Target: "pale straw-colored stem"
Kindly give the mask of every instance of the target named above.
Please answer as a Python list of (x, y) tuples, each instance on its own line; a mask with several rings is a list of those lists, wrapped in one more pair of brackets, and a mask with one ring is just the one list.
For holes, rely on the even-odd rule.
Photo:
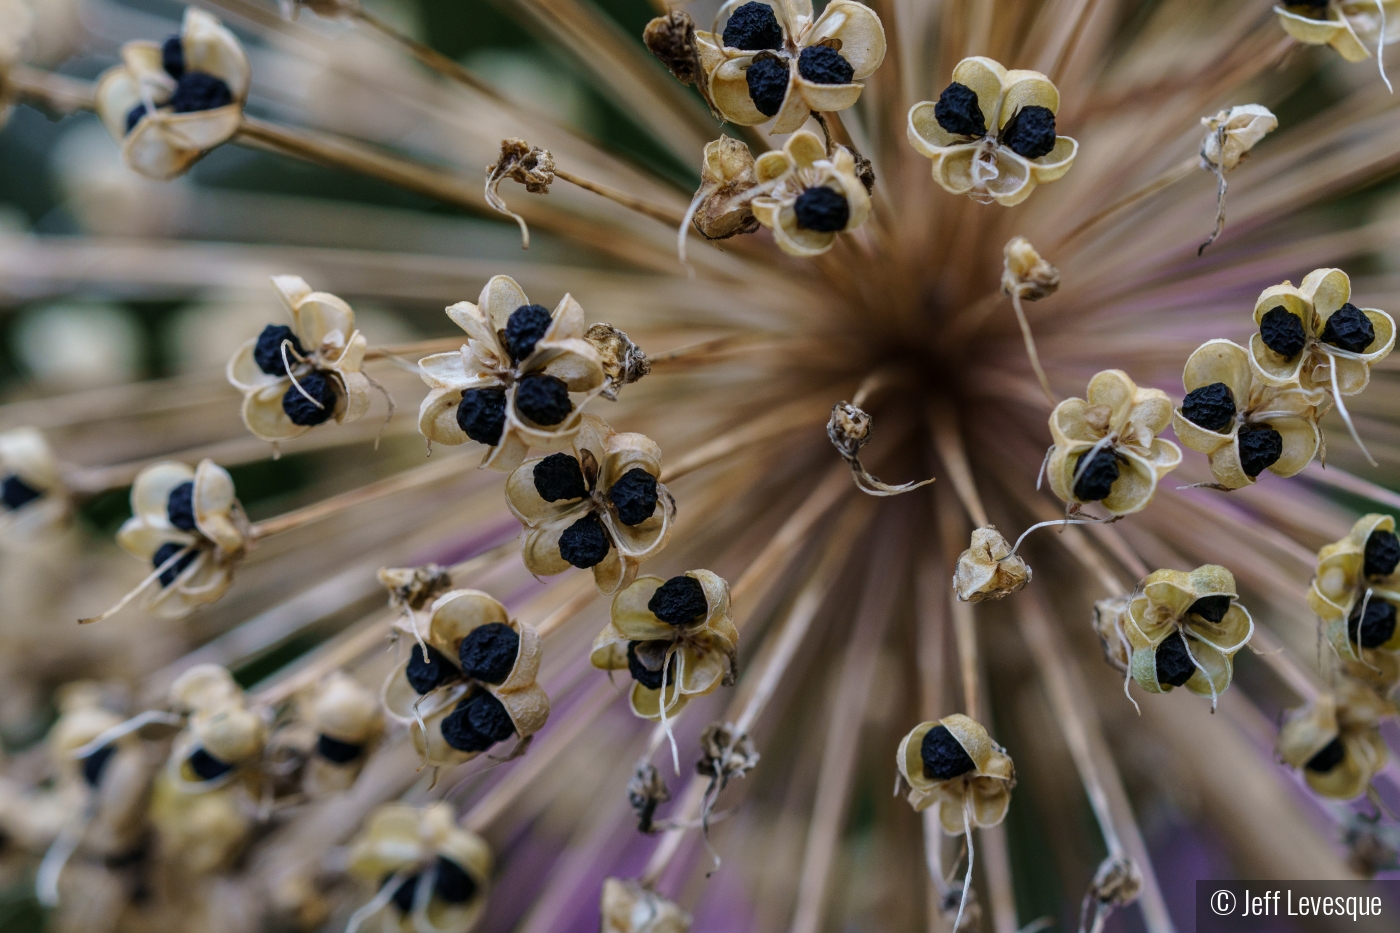
[(422, 64), (440, 74), (513, 109), (519, 109), (519, 104), (507, 99), (494, 87), (474, 74), (459, 63), (429, 46), (399, 32), (391, 26), (371, 13), (356, 5), (350, 12), (353, 17), (401, 46)]
[(827, 419), (830, 411), (829, 402), (824, 393), (799, 399), (772, 410), (709, 441), (663, 468), (660, 480), (664, 483), (669, 483), (696, 470), (720, 460), (741, 449)]
[(605, 185), (586, 179), (571, 172), (556, 167), (554, 171), (555, 177), (611, 200), (631, 210), (662, 222), (672, 227), (679, 227), (685, 220), (685, 211), (659, 206)]
[(68, 113), (95, 108), (95, 85), (89, 82), (21, 65), (13, 65), (0, 82), (4, 90), (14, 93), (22, 101), (39, 104), (48, 109), (60, 113)]
[(1169, 168), (1152, 180), (1092, 215), (1074, 228), (1062, 239), (1061, 244), (1067, 244), (1110, 217), (1154, 195), (1176, 183), (1190, 176), (1199, 168), (1200, 160), (1198, 155), (1192, 155), (1187, 159)]
[(575, 590), (568, 599), (537, 624), (535, 627), (541, 637), (545, 637), (557, 630), (592, 603), (598, 594), (591, 574), (575, 575), (571, 580), (558, 585)]
[(467, 340), (465, 333), (455, 336), (433, 338), (409, 343), (367, 348), (364, 357), (366, 361), (397, 357), (411, 359), (428, 355), (456, 350), (465, 344)]
[(1013, 290), (1010, 296), (1022, 335), (1030, 363), (1045, 396), (1052, 408), (1058, 404), (1058, 400), (1050, 387), (1047, 376), (1039, 358), (1034, 338), (1018, 291)]
[(957, 422), (956, 414), (946, 401), (937, 401), (929, 407), (929, 420), (934, 444), (955, 492), (976, 527), (985, 527), (990, 523), (977, 491), (965, 451), (962, 434)]

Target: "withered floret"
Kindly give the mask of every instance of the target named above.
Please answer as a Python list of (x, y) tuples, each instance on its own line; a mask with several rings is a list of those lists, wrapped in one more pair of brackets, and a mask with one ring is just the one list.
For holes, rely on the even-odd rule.
[(1056, 134), (1055, 114), (1046, 107), (1032, 105), (1020, 108), (1002, 129), (1001, 139), (1012, 151), (1025, 158), (1032, 159), (1047, 155), (1055, 148)]
[(1283, 442), (1281, 434), (1268, 424), (1246, 424), (1241, 427), (1238, 436), (1241, 467), (1248, 477), (1256, 477), (1265, 469), (1279, 460), (1283, 451)]
[(470, 439), (493, 447), (499, 442), (505, 426), (505, 391), (500, 388), (493, 387), (464, 390), (455, 416), (459, 427)]
[[(1100, 448), (1088, 463), (1082, 465), (1077, 461), (1076, 468), (1079, 472), (1079, 476), (1074, 485), (1073, 492), (1076, 497), (1084, 502), (1101, 500), (1110, 495), (1113, 483), (1119, 478), (1120, 472), (1116, 456), (1110, 448)], [(1083, 454), (1078, 460), (1083, 460)]]
[(1231, 598), (1227, 595), (1213, 595), (1199, 598), (1188, 608), (1188, 613), (1193, 613), (1213, 624), (1219, 624), (1229, 610), (1231, 603)]
[(1320, 336), (1321, 341), (1353, 353), (1363, 353), (1375, 340), (1375, 329), (1369, 318), (1359, 309), (1348, 301), (1329, 317)]
[(827, 186), (818, 186), (807, 189), (795, 199), (794, 208), (797, 224), (801, 227), (818, 232), (836, 232), (844, 229), (849, 221), (850, 213), (849, 202), (844, 195)]
[(814, 83), (823, 84), (849, 84), (853, 80), (854, 68), (836, 49), (823, 45), (805, 47), (801, 52), (798, 61), (798, 71), (801, 77)]
[(178, 485), (170, 492), (167, 503), (167, 514), (172, 525), (181, 530), (194, 533), (197, 529), (195, 518), (193, 501), (194, 487), (193, 481), (188, 481)]
[[(1376, 648), (1388, 642), (1394, 635), (1397, 622), (1397, 611), (1395, 606), (1386, 600), (1374, 597), (1369, 600), (1358, 603), (1349, 620), (1348, 635), (1351, 641), (1363, 648)], [(1362, 612), (1363, 604), (1365, 607), (1364, 618)]]
[(642, 468), (633, 468), (617, 480), (609, 490), (608, 496), (618, 515), (619, 520), (628, 527), (639, 525), (654, 514), (658, 499), (658, 486), (656, 477)]
[(482, 752), (515, 733), (515, 726), (502, 703), (488, 692), (481, 691), (465, 699), (442, 721), (441, 730), (445, 742), (453, 748), (465, 752)]
[(951, 134), (978, 137), (985, 136), (987, 131), (984, 118), (974, 91), (961, 83), (953, 82), (941, 94), (935, 106), (935, 118), (940, 127)]
[(1158, 683), (1178, 687), (1183, 686), (1194, 675), (1196, 668), (1191, 658), (1183, 635), (1179, 632), (1175, 632), (1162, 642), (1155, 652), (1155, 666)]
[(1346, 749), (1339, 735), (1331, 741), (1308, 760), (1303, 766), (1308, 770), (1320, 773), (1325, 773), (1329, 772), (1339, 765), (1346, 758)]
[(536, 490), (544, 501), (549, 502), (581, 498), (586, 496), (588, 492), (579, 462), (575, 457), (564, 453), (557, 453), (547, 456), (534, 466), (533, 481)]
[(521, 306), (511, 313), (506, 324), (504, 342), (513, 362), (517, 363), (529, 356), (538, 341), (543, 338), (552, 321), (551, 311), (539, 304), (528, 304)]
[(307, 355), (298, 337), (290, 326), (270, 324), (263, 329), (258, 338), (253, 353), (254, 360), (259, 369), (268, 375), (283, 376), (287, 375), (286, 365), (283, 358), (282, 347), (284, 342), (291, 343), (287, 350), (288, 360)]
[(552, 426), (562, 423), (574, 409), (570, 399), (567, 384), (558, 377), (542, 373), (532, 373), (521, 378), (517, 385), (515, 404), (518, 411), (531, 422), (544, 426)]
[(1228, 428), (1237, 410), (1233, 394), (1226, 383), (1217, 382), (1196, 389), (1186, 394), (1181, 407), (1181, 413), (1189, 421), (1209, 431), (1221, 432)]
[(1260, 336), (1266, 347), (1287, 360), (1291, 360), (1303, 350), (1306, 344), (1306, 336), (1302, 319), (1281, 306), (1277, 306), (1266, 312), (1260, 319)]
[(1364, 575), (1369, 577), (1388, 576), (1393, 573), (1400, 562), (1400, 538), (1393, 532), (1378, 528), (1368, 536), (1364, 551)]
[(975, 770), (976, 765), (963, 746), (952, 734), (946, 726), (938, 725), (925, 734), (920, 746), (920, 753), (925, 777), (934, 780), (948, 780)]
[(648, 609), (660, 620), (672, 625), (687, 625), (702, 619), (708, 614), (709, 608), (702, 584), (693, 577), (682, 575), (671, 578), (658, 588), (648, 602)]
[[(661, 690), (663, 683), (663, 673), (661, 669), (653, 671), (647, 667), (637, 655), (637, 647), (643, 643), (635, 640), (628, 643), (627, 654), (628, 670), (633, 679), (644, 687), (651, 690)], [(665, 677), (665, 683), (668, 687), (674, 681), (674, 657), (666, 666)]]
[(573, 524), (560, 535), (559, 542), (560, 557), (573, 566), (582, 569), (590, 568), (602, 562), (611, 548), (611, 544), (598, 516), (590, 513)]
[(519, 652), (520, 637), (507, 623), (493, 622), (476, 627), (462, 640), (459, 650), (459, 659), (465, 675), (476, 680), (493, 684), (500, 684), (509, 676)]
[(319, 372), (311, 372), (299, 379), (300, 389), (295, 385), (290, 386), (283, 395), (282, 408), (292, 423), (299, 426), (314, 426), (324, 423), (332, 417), (337, 403), (337, 390), (333, 379)]
[(363, 745), (344, 741), (325, 734), (319, 734), (316, 749), (322, 757), (335, 764), (346, 764), (358, 758), (364, 749)]
[(732, 13), (722, 33), (722, 40), (725, 47), (752, 51), (781, 48), (783, 42), (783, 34), (773, 10), (769, 5), (756, 2), (747, 2), (736, 8)]
[[(406, 678), (415, 691), (420, 694), (425, 694), (446, 682), (455, 675), (455, 670), (444, 655), (431, 646), (422, 646), (415, 644), (411, 649), (409, 662), (406, 668)], [(423, 654), (425, 647), (427, 654)]]
[(776, 116), (781, 109), (786, 95), (789, 78), (789, 68), (785, 62), (775, 56), (754, 61), (745, 74), (749, 95), (756, 109), (766, 117)]

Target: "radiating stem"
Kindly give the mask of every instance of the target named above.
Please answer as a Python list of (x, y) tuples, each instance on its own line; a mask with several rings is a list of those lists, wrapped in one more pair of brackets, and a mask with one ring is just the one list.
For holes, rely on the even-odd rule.
[(1192, 155), (1187, 159), (1169, 168), (1152, 180), (1092, 215), (1074, 228), (1061, 240), (1061, 246), (1070, 242), (1108, 218), (1192, 175), (1200, 166), (1200, 156)]
[(385, 22), (356, 4), (350, 11), (350, 15), (400, 45), (422, 64), (444, 76), (509, 107), (518, 109), (518, 105), (504, 97), (497, 89), (474, 74), (459, 63), (429, 46), (401, 33)]
[(558, 178), (613, 201), (636, 212), (660, 221), (672, 227), (677, 227), (684, 221), (685, 211), (658, 206), (605, 185), (584, 178), (555, 166), (554, 175)]
[(766, 413), (715, 438), (662, 469), (661, 482), (669, 483), (698, 469), (722, 459), (740, 449), (826, 419), (829, 414), (829, 401), (820, 394), (796, 400)]

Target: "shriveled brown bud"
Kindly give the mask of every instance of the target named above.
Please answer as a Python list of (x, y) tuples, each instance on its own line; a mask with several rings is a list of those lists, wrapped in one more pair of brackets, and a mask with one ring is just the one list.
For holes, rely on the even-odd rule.
[(700, 740), (702, 755), (695, 768), (699, 774), (723, 781), (743, 776), (757, 765), (760, 759), (759, 753), (755, 750), (751, 739), (747, 734), (735, 736), (733, 724), (715, 721), (706, 726)]
[(673, 11), (665, 15), (652, 19), (644, 29), (643, 40), (648, 49), (682, 84), (691, 85), (700, 80), (703, 73), (699, 62), (695, 23), (690, 15), (683, 11)]
[(1235, 168), (1246, 158), (1253, 147), (1279, 124), (1273, 113), (1261, 105), (1250, 104), (1230, 107), (1200, 121), (1207, 131), (1200, 148), (1200, 167), (1213, 173), (1217, 179), (1217, 216), (1214, 231), (1198, 249), (1198, 256), (1223, 233), (1225, 219), (1226, 173)]
[(601, 393), (605, 398), (615, 401), (621, 388), (637, 381), (650, 373), (651, 365), (645, 354), (623, 331), (608, 323), (598, 323), (589, 327), (583, 338), (596, 349), (600, 357), (607, 382)]
[(669, 790), (657, 768), (648, 761), (642, 760), (638, 765), (627, 785), (629, 803), (637, 817), (639, 833), (654, 833), (653, 820), (657, 806), (670, 800)]
[(390, 605), (398, 609), (421, 610), (436, 598), (452, 588), (451, 576), (445, 568), (436, 564), (429, 564), (421, 567), (411, 568), (383, 568), (378, 571), (378, 578), (389, 592)]
[(960, 600), (973, 602), (1000, 599), (1019, 591), (1031, 580), (1032, 572), (1024, 560), (1014, 553), (1005, 538), (992, 525), (973, 530), (970, 547), (961, 554), (957, 563), (953, 580), (955, 591)]
[[(759, 226), (747, 200), (740, 197), (758, 185), (754, 170), (755, 160), (747, 145), (733, 137), (723, 136), (705, 145), (701, 171), (701, 185), (692, 204), (694, 227), (709, 239), (724, 239), (736, 235), (754, 232)], [(682, 227), (682, 247), (685, 231)]]
[(1094, 606), (1094, 628), (1099, 637), (1106, 661), (1118, 671), (1126, 673), (1129, 667), (1130, 649), (1123, 631), (1123, 622), (1130, 600), (1128, 596), (1116, 596), (1098, 600)]
[(876, 182), (876, 176), (871, 161), (861, 153), (850, 146), (843, 145), (839, 148), (845, 149), (851, 153), (855, 164), (855, 173), (868, 193), (872, 193)]
[(1015, 236), (1004, 246), (1004, 269), (1002, 279), (1002, 292), (1009, 296), (1014, 295), (1024, 300), (1035, 301), (1047, 297), (1055, 292), (1060, 284), (1060, 271), (1041, 256), (1025, 237)]
[(522, 248), (529, 248), (529, 231), (524, 219), (510, 210), (499, 193), (499, 185), (508, 178), (524, 185), (529, 194), (546, 194), (554, 178), (554, 164), (552, 155), (545, 149), (531, 146), (524, 139), (508, 138), (502, 141), (500, 155), (497, 161), (487, 167), (485, 190), (485, 198), (491, 207), (515, 220), (520, 228), (522, 236)]
[[(1113, 909), (1133, 903), (1139, 895), (1143, 882), (1141, 871), (1131, 859), (1123, 855), (1110, 854), (1100, 865), (1085, 896), (1081, 910), (1081, 930), (1099, 930)], [(1090, 910), (1093, 918), (1090, 922)]]
[(893, 486), (883, 482), (868, 472), (861, 463), (858, 454), (859, 450), (868, 443), (873, 422), (872, 416), (853, 403), (842, 401), (833, 406), (827, 429), (828, 437), (841, 455), (850, 466), (857, 487), (868, 494), (876, 496), (889, 496), (911, 491), (934, 481), (930, 479)]

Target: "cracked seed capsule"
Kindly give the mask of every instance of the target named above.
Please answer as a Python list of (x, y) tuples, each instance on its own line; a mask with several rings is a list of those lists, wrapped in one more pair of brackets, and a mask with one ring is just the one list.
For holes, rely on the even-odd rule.
[(815, 232), (836, 232), (844, 229), (849, 221), (850, 212), (848, 200), (844, 195), (829, 187), (821, 186), (807, 189), (794, 201), (794, 210), (798, 226)]
[(1306, 346), (1306, 336), (1301, 319), (1280, 305), (1266, 312), (1260, 319), (1260, 338), (1267, 348), (1287, 360), (1293, 360)]
[(505, 344), (513, 362), (518, 363), (532, 353), (538, 341), (543, 338), (552, 322), (552, 318), (548, 309), (538, 304), (521, 305), (509, 316), (505, 330)]
[(441, 729), (444, 740), (455, 749), (466, 752), (482, 752), (515, 733), (515, 727), (503, 705), (489, 692), (482, 691), (465, 699), (442, 721)]
[(1186, 395), (1181, 406), (1182, 415), (1188, 420), (1206, 430), (1222, 433), (1229, 425), (1237, 410), (1231, 389), (1224, 383), (1214, 383), (1195, 389)]
[(577, 521), (561, 534), (559, 540), (560, 557), (573, 566), (582, 569), (591, 568), (605, 559), (611, 547), (611, 543), (601, 522), (595, 514), (589, 514)]
[(1338, 736), (1321, 749), (1305, 763), (1304, 768), (1311, 771), (1322, 773), (1330, 772), (1344, 760), (1346, 753), (1345, 747)]
[(1367, 540), (1364, 552), (1364, 575), (1369, 577), (1388, 576), (1393, 573), (1400, 562), (1400, 538), (1395, 533), (1381, 529), (1372, 532)]
[[(403, 880), (395, 890), (391, 897), (391, 902), (404, 915), (412, 914), (417, 886), (421, 877), (420, 873), (414, 873)], [(392, 881), (393, 875), (385, 877), (383, 884), (387, 884)]]
[(178, 81), (177, 85), (168, 102), (176, 113), (196, 112), (214, 109), (232, 104), (233, 98), (229, 86), (221, 79), (205, 72), (187, 71)]
[(722, 33), (722, 43), (726, 47), (749, 51), (781, 48), (783, 43), (782, 30), (771, 7), (765, 3), (747, 2), (736, 8), (732, 13)]
[(198, 748), (187, 758), (187, 762), (194, 774), (204, 781), (213, 780), (222, 776), (232, 770), (233, 765), (222, 761), (209, 754), (204, 748)]
[(775, 57), (754, 61), (745, 74), (750, 98), (757, 110), (765, 116), (771, 117), (778, 114), (785, 98), (789, 79), (789, 68), (786, 62)]
[(1000, 140), (1015, 152), (1025, 158), (1032, 159), (1047, 155), (1054, 149), (1056, 137), (1055, 114), (1048, 108), (1032, 105), (1021, 108), (1003, 128)]
[(97, 787), (101, 781), (102, 775), (116, 748), (112, 743), (102, 746), (82, 759), (81, 771), (84, 781), (91, 787)]
[(1397, 614), (1396, 607), (1386, 600), (1375, 597), (1365, 602), (1365, 613), (1363, 619), (1361, 610), (1362, 602), (1358, 602), (1349, 620), (1348, 634), (1351, 641), (1363, 648), (1376, 648), (1388, 642), (1394, 635), (1397, 622)]
[(499, 443), (505, 424), (505, 390), (492, 387), (465, 390), (457, 410), (457, 423), (469, 439), (491, 446)]
[(410, 653), (410, 659), (406, 668), (406, 678), (417, 694), (425, 694), (450, 680), (455, 679), (457, 672), (444, 655), (431, 646), (427, 646), (427, 656), (423, 655), (423, 646), (414, 644)]
[[(648, 689), (655, 690), (661, 689), (663, 681), (663, 675), (661, 670), (653, 671), (646, 667), (637, 656), (637, 647), (643, 642), (633, 641), (628, 644), (627, 655), (629, 672), (633, 679)], [(673, 684), (674, 676), (675, 660), (674, 655), (666, 666), (666, 673), (665, 682), (667, 686)]]
[(489, 623), (476, 628), (462, 640), (459, 650), (459, 657), (463, 671), (466, 676), (486, 683), (499, 684), (509, 676), (519, 652), (520, 637), (509, 625), (502, 623)]
[(921, 743), (920, 752), (925, 777), (934, 780), (948, 780), (975, 770), (976, 765), (962, 745), (945, 726), (939, 724), (926, 733)]
[(170, 523), (175, 527), (183, 531), (192, 532), (197, 531), (193, 503), (194, 485), (192, 481), (188, 481), (173, 488), (168, 497), (167, 512)]
[(648, 609), (661, 621), (677, 626), (691, 624), (708, 616), (709, 608), (703, 588), (699, 581), (692, 577), (680, 575), (666, 581), (654, 593), (648, 603)]
[(443, 856), (439, 856), (436, 863), (437, 875), (434, 892), (439, 898), (448, 903), (457, 904), (465, 903), (473, 898), (477, 891), (477, 883), (457, 863)]
[(1265, 469), (1279, 460), (1283, 451), (1282, 438), (1279, 432), (1267, 424), (1246, 424), (1239, 429), (1238, 438), (1241, 466), (1246, 475), (1252, 478), (1256, 477)]
[[(337, 389), (333, 378), (319, 372), (312, 372), (299, 379), (300, 389), (295, 385), (289, 386), (283, 396), (282, 407), (291, 422), (299, 426), (315, 426), (324, 423), (333, 416), (337, 402)], [(311, 397), (321, 404), (312, 403)]]
[(975, 137), (982, 137), (986, 135), (985, 117), (979, 107), (977, 96), (972, 89), (958, 82), (953, 82), (943, 91), (935, 105), (935, 118), (940, 127), (951, 134)]
[(41, 497), (42, 493), (27, 484), (17, 475), (12, 474), (5, 477), (0, 483), (0, 499), (7, 509), (15, 510)]
[[(159, 581), (162, 587), (169, 587), (178, 577), (194, 560), (198, 553), (191, 547), (186, 553), (160, 574)], [(167, 542), (158, 549), (153, 556), (152, 561), (153, 568), (158, 568), (180, 551), (185, 549), (185, 545), (175, 542)]]
[(320, 734), (317, 741), (317, 751), (322, 757), (335, 764), (345, 764), (357, 759), (363, 750), (363, 746), (339, 740), (324, 734)]
[(575, 457), (564, 453), (555, 453), (544, 458), (536, 464), (533, 473), (533, 483), (537, 492), (545, 502), (583, 498), (588, 493), (579, 462)]
[(545, 374), (532, 374), (521, 378), (517, 385), (515, 401), (516, 410), (529, 421), (542, 426), (554, 426), (564, 421), (573, 409), (566, 383), (557, 377)]
[(162, 67), (170, 76), (178, 81), (185, 74), (185, 65), (182, 41), (180, 35), (174, 34), (165, 39), (161, 47), (162, 61)]
[(1159, 684), (1177, 687), (1183, 686), (1194, 675), (1196, 668), (1191, 658), (1183, 634), (1178, 631), (1171, 635), (1159, 645), (1155, 653), (1155, 669)]
[(1198, 598), (1188, 609), (1188, 613), (1194, 613), (1209, 623), (1218, 624), (1223, 620), (1231, 605), (1231, 597), (1227, 595), (1215, 595)]
[(1375, 333), (1373, 325), (1363, 312), (1348, 302), (1329, 317), (1320, 338), (1324, 342), (1353, 353), (1362, 353), (1375, 341)]
[(269, 324), (263, 330), (258, 337), (253, 354), (255, 363), (263, 373), (276, 376), (287, 376), (287, 370), (283, 360), (282, 347), (285, 340), (290, 342), (287, 352), (287, 361), (294, 361), (297, 355), (305, 356), (305, 351), (294, 331), (289, 326)]
[(853, 66), (835, 49), (824, 45), (806, 47), (801, 51), (798, 61), (798, 72), (801, 77), (814, 83), (831, 85), (852, 83), (854, 73)]
[(629, 527), (638, 525), (650, 518), (654, 512), (658, 501), (657, 480), (653, 475), (640, 468), (633, 468), (626, 473), (609, 489), (608, 496), (622, 523)]
[(1081, 469), (1079, 461), (1083, 459), (1083, 454), (1076, 462), (1076, 471), (1081, 472), (1072, 490), (1076, 498), (1082, 501), (1099, 501), (1110, 495), (1113, 483), (1119, 478), (1120, 472), (1116, 457), (1112, 450), (1106, 447), (1097, 451), (1090, 462)]

